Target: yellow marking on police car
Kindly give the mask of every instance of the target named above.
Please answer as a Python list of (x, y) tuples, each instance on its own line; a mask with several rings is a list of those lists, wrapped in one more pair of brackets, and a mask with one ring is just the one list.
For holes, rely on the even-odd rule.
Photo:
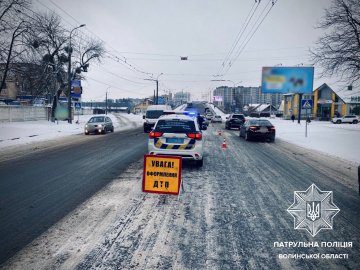
[(155, 147), (160, 148), (162, 144), (162, 143), (160, 139), (158, 139), (157, 143), (156, 141)]
[(186, 150), (187, 147), (191, 147), (187, 149), (193, 149), (195, 146), (195, 141), (194, 143), (192, 139), (189, 143), (185, 144), (187, 143), (181, 145), (171, 144), (162, 143), (161, 140), (162, 139), (157, 139), (155, 144), (154, 144), (156, 148), (165, 149), (185, 150)]
[(183, 150), (189, 145), (185, 144), (182, 144), (184, 145), (180, 145), (179, 149), (182, 150)]

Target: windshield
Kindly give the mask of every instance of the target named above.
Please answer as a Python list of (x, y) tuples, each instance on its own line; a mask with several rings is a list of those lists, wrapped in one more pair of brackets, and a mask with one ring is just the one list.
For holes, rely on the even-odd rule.
[(155, 132), (156, 131), (167, 133), (187, 133), (194, 132), (197, 130), (196, 129), (194, 121), (190, 120), (170, 119), (172, 120), (159, 120), (155, 128)]
[(163, 110), (149, 110), (151, 111), (147, 111), (146, 114), (146, 118), (150, 118), (155, 119), (159, 118), (163, 113)]
[(104, 117), (93, 117), (87, 122), (91, 123), (104, 122)]

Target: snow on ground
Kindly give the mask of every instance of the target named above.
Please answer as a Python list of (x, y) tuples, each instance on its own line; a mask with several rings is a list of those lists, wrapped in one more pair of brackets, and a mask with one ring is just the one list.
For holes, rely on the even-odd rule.
[(277, 137), (283, 140), (309, 149), (313, 149), (334, 156), (360, 164), (360, 145), (359, 141), (360, 135), (360, 124), (353, 125), (351, 124), (333, 124), (329, 122), (313, 121), (307, 125), (307, 137), (305, 136), (306, 130), (306, 124), (304, 120), (299, 124), (290, 120), (285, 120), (277, 118), (269, 120), (276, 126)]
[[(359, 141), (360, 135), (360, 124), (353, 125), (351, 124), (341, 124), (337, 125), (330, 122), (312, 121), (307, 127), (307, 137), (305, 137), (306, 129), (305, 121), (303, 121), (299, 124), (290, 120), (285, 120), (278, 118), (273, 119), (269, 119), (276, 128), (276, 136), (280, 139), (306, 148), (311, 149), (343, 159), (360, 164), (360, 145)], [(212, 105), (212, 108), (216, 114), (221, 115), (224, 123), (227, 115)]]
[[(306, 148), (311, 149), (352, 162), (360, 164), (360, 145), (359, 141), (360, 135), (360, 125), (344, 124), (336, 125), (329, 122), (313, 121), (308, 125), (307, 137), (305, 137), (305, 120), (299, 124), (290, 120), (285, 120), (277, 118), (269, 120), (276, 126), (277, 138)], [(79, 116), (79, 124), (76, 125), (77, 115), (71, 125), (66, 122), (53, 123), (48, 121), (35, 121), (7, 123), (0, 123), (1, 132), (0, 135), (0, 149), (10, 146), (17, 145), (29, 144), (33, 142), (48, 140), (71, 135), (83, 133), (83, 129), (86, 122), (92, 115)], [(129, 129), (142, 126), (143, 122), (142, 115), (126, 114), (109, 114), (114, 123), (115, 131)], [(222, 116), (224, 124), (227, 115), (226, 115), (216, 108), (214, 108), (215, 113)]]
[[(71, 135), (83, 133), (85, 124), (90, 118), (93, 115), (79, 115), (81, 116), (75, 116), (72, 125), (65, 121), (59, 121), (54, 123), (50, 121), (43, 120), (37, 121), (16, 122), (4, 123), (0, 123), (0, 149), (10, 146), (29, 144), (35, 142), (49, 140)], [(130, 129), (134, 127), (142, 126), (143, 122), (142, 115), (139, 115), (119, 113), (120, 114), (107, 114), (113, 121), (115, 131)]]

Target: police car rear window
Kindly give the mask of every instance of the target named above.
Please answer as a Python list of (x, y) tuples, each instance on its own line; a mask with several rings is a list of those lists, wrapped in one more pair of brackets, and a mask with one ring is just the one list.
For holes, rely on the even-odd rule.
[(155, 130), (156, 131), (167, 133), (184, 133), (195, 132), (196, 130), (195, 124), (194, 121), (189, 120), (177, 119), (167, 119), (165, 120), (159, 120), (157, 123)]

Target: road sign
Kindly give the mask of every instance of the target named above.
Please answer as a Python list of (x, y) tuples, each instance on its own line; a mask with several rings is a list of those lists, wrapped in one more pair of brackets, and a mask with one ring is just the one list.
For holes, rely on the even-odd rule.
[(310, 99), (304, 99), (306, 100), (301, 100), (301, 105), (303, 109), (311, 109), (313, 106), (313, 101)]
[(75, 110), (80, 111), (81, 109), (81, 103), (79, 102), (75, 102), (74, 104)]
[(180, 190), (181, 178), (182, 158), (175, 156), (166, 156), (144, 155), (144, 166), (143, 177), (142, 190), (143, 192), (156, 193), (178, 195)]

